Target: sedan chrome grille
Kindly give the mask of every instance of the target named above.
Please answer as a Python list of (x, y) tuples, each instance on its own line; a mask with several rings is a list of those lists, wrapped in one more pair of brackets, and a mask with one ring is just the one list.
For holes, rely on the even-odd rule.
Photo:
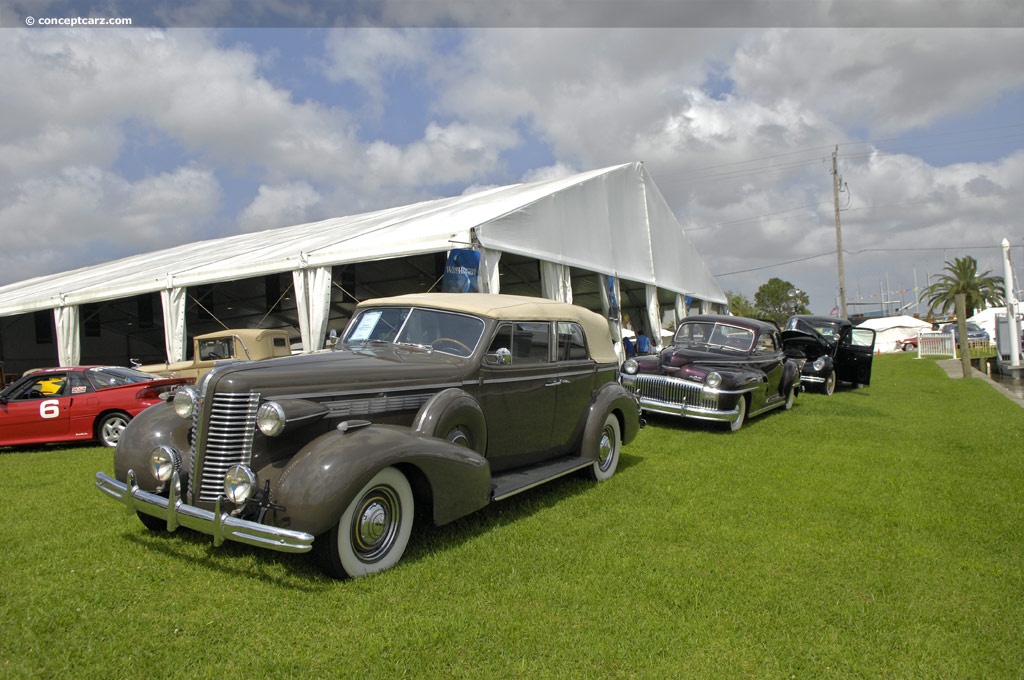
[(224, 476), (232, 465), (250, 463), (255, 431), (256, 413), (261, 396), (257, 393), (234, 394), (220, 393), (214, 394), (208, 423), (205, 428), (200, 428), (196, 443), (196, 464), (194, 468), (194, 477), (199, 483), (196, 501), (215, 501), (223, 492)]
[[(639, 397), (642, 403), (651, 402), (670, 404), (685, 404), (696, 408), (714, 410), (718, 410), (718, 394), (714, 392), (707, 393), (702, 384), (671, 377), (656, 375), (644, 375), (632, 375), (632, 388)], [(625, 387), (630, 387), (629, 381), (623, 379)]]

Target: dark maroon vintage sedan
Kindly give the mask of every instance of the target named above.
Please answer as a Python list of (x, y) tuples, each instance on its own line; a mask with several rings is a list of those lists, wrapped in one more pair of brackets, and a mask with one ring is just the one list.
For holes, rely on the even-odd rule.
[(78, 366), (41, 369), (29, 372), (0, 392), (0, 445), (18, 445), (56, 442), (96, 440), (108, 447), (115, 446), (129, 421), (150, 406), (162, 403), (172, 391), (194, 381), (187, 378), (167, 379), (128, 368), (112, 366)]
[(671, 344), (658, 354), (627, 359), (622, 368), (621, 383), (637, 395), (643, 410), (694, 419), (726, 422), (733, 431), (740, 429), (747, 418), (776, 408), (790, 409), (800, 385), (799, 366), (783, 354), (779, 329), (772, 323), (732, 316), (704, 315), (684, 319), (675, 332)]
[(96, 486), (131, 509), (153, 530), (173, 530), (180, 525), (211, 535), (217, 546), (226, 539), (286, 552), (316, 551), (326, 572), (335, 577), (365, 575), (391, 567), (401, 559), (411, 535), (415, 515), (438, 524), (447, 523), (489, 504), (567, 474), (581, 472), (598, 481), (610, 478), (617, 468), (621, 446), (634, 438), (640, 426), (637, 400), (616, 381), (618, 364), (606, 319), (580, 307), (535, 298), (473, 294), (424, 294), (361, 302), (335, 350), (217, 367), (195, 387), (180, 391), (172, 404), (150, 410), (130, 424), (115, 452), (113, 477), (99, 472)]

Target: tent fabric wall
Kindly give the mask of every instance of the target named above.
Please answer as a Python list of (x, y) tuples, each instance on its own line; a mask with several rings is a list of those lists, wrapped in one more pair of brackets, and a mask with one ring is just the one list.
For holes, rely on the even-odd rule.
[[(558, 296), (572, 292), (568, 274), (570, 266), (700, 299), (703, 305), (725, 304), (726, 297), (693, 248), (642, 163), (633, 162), (551, 180), (491, 188), (484, 191), (293, 226), (192, 243), (0, 287), (0, 317), (161, 292), (169, 360), (181, 358), (177, 340), (184, 337), (184, 292), (187, 287), (292, 271), (296, 285), (302, 280), (308, 303), (300, 309), (305, 347), (318, 347), (321, 305), (328, 305), (329, 283), (320, 277), (332, 267), (352, 263), (444, 252), (459, 244), (473, 244), (484, 252), (482, 277), (486, 292), (499, 292), (498, 265), (502, 252), (522, 255), (563, 267)], [(325, 300), (311, 301), (323, 293)]]
[(168, 288), (160, 291), (162, 303), (167, 363), (182, 362), (185, 358), (185, 349), (187, 338), (185, 316), (186, 309), (185, 304), (187, 293), (185, 288)]
[(656, 347), (660, 347), (662, 335), (661, 316), (661, 312), (658, 297), (658, 287), (647, 283), (645, 289), (647, 308), (647, 326), (650, 340)]
[(544, 298), (572, 304), (573, 299), (570, 269), (567, 265), (541, 260), (540, 266), (542, 294)]
[(57, 307), (53, 310), (57, 337), (58, 357), (59, 367), (74, 366), (80, 364), (81, 346), (79, 329), (80, 317), (78, 305)]
[(301, 337), (304, 351), (311, 352), (323, 348), (327, 330), (332, 279), (332, 267), (318, 267), (297, 269), (292, 272)]

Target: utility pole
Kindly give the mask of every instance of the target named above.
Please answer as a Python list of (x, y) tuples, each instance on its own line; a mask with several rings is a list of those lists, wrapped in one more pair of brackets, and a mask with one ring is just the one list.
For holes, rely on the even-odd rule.
[(840, 214), (838, 195), (844, 183), (837, 169), (838, 146), (836, 146), (832, 156), (832, 168), (835, 218), (837, 250), (840, 312), (840, 318), (848, 318), (846, 301), (845, 282)]

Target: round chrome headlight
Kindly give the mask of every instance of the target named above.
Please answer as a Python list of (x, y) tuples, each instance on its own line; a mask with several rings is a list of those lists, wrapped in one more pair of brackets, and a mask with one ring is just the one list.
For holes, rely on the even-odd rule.
[(226, 498), (232, 502), (239, 505), (244, 503), (255, 494), (257, 486), (257, 477), (249, 468), (243, 465), (232, 465), (224, 477), (224, 490)]
[(178, 416), (184, 419), (191, 419), (197, 408), (199, 403), (199, 395), (193, 387), (189, 386), (184, 386), (176, 391), (173, 400), (174, 409)]
[(283, 408), (279, 403), (269, 401), (261, 404), (257, 410), (256, 419), (257, 426), (264, 435), (271, 437), (277, 436), (283, 431), (286, 424), (286, 416)]
[(623, 372), (629, 375), (635, 375), (638, 371), (638, 362), (632, 358), (628, 358), (623, 364), (622, 368)]
[(718, 372), (712, 371), (706, 375), (705, 380), (705, 384), (709, 387), (713, 388), (717, 388), (721, 385), (722, 381), (722, 376)]
[(166, 482), (170, 480), (175, 469), (180, 469), (180, 459), (176, 451), (167, 446), (160, 446), (151, 451), (150, 462), (150, 470), (154, 478), (161, 482)]
[(826, 364), (826, 361), (824, 357), (819, 357), (813, 362), (812, 367), (815, 371), (819, 371), (823, 370)]

